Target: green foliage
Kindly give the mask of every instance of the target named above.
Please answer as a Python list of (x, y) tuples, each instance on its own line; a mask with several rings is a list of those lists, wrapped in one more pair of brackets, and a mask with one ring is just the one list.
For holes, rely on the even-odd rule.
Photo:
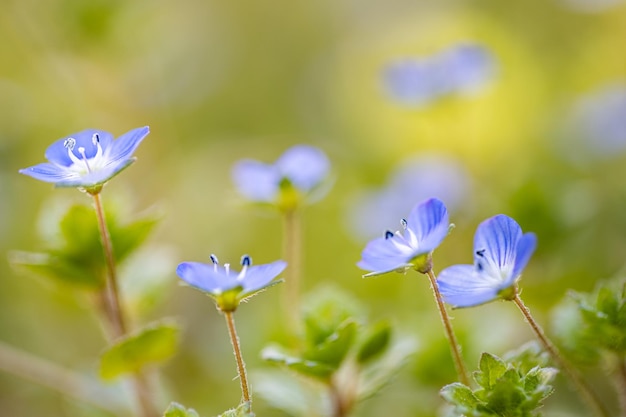
[(119, 340), (101, 355), (100, 374), (103, 379), (112, 379), (124, 374), (139, 372), (145, 365), (163, 362), (173, 356), (176, 352), (179, 336), (179, 328), (172, 320), (163, 320), (147, 326), (134, 333)]
[(198, 413), (192, 409), (187, 409), (183, 406), (177, 403), (172, 402), (164, 413), (164, 417), (199, 417)]
[[(13, 252), (10, 257), (13, 265), (76, 287), (91, 289), (101, 289), (105, 284), (106, 265), (96, 215), (93, 208), (83, 205), (72, 205), (60, 220), (57, 240), (50, 245), (48, 249), (41, 253), (29, 252)], [(156, 216), (148, 216), (129, 223), (123, 224), (118, 221), (118, 213), (112, 209), (107, 216), (107, 225), (109, 230), (116, 262), (121, 263), (143, 243), (158, 221)]]
[(530, 345), (509, 355), (507, 361), (488, 353), (483, 353), (479, 363), (479, 371), (474, 372), (474, 379), (480, 387), (474, 390), (460, 383), (455, 383), (445, 386), (440, 393), (445, 400), (454, 406), (454, 415), (470, 417), (485, 417), (494, 416), (517, 417), (531, 417), (540, 415), (538, 410), (541, 406), (544, 399), (552, 393), (553, 389), (549, 384), (556, 374), (556, 369), (541, 366), (545, 361), (545, 357), (537, 350), (536, 345)]
[[(304, 332), (298, 352), (291, 352), (274, 345), (263, 349), (262, 356), (265, 360), (279, 364), (305, 377), (322, 382), (329, 389), (342, 396), (342, 400), (350, 406), (375, 394), (392, 380), (395, 375), (406, 365), (407, 360), (415, 351), (415, 343), (411, 340), (401, 339), (392, 343), (392, 327), (387, 321), (380, 321), (371, 325), (367, 324), (361, 307), (348, 295), (334, 288), (319, 291), (308, 298), (304, 314)], [(327, 391), (315, 394), (305, 391), (314, 389), (310, 386), (305, 388), (294, 382), (288, 383), (282, 378), (273, 375), (265, 377), (256, 384), (259, 392), (273, 407), (281, 409), (290, 415), (307, 415), (307, 408), (300, 408), (302, 404), (317, 403), (314, 407), (329, 403), (330, 398), (320, 401), (319, 396), (329, 395)], [(291, 394), (287, 395), (281, 394), (286, 387)], [(318, 413), (322, 415), (328, 412), (320, 409)], [(311, 399), (318, 395), (317, 402)], [(301, 399), (299, 404), (294, 398)]]
[(390, 323), (386, 321), (379, 321), (371, 326), (371, 328), (367, 331), (359, 349), (356, 358), (358, 363), (364, 364), (375, 358), (384, 352), (390, 343), (392, 333), (392, 329)]
[(609, 285), (601, 285), (593, 294), (587, 294), (573, 293), (573, 297), (576, 301), (583, 321), (584, 327), (583, 331), (587, 335), (586, 340), (591, 341), (596, 348), (600, 347), (609, 351), (622, 355), (626, 352), (626, 282), (623, 282), (619, 288), (613, 288)]
[(255, 414), (251, 410), (251, 404), (247, 402), (240, 405), (235, 409), (231, 409), (219, 415), (218, 417), (255, 417)]

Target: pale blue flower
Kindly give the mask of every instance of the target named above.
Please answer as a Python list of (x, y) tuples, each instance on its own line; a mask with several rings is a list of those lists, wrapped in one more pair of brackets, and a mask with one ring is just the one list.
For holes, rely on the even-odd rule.
[(176, 272), (181, 279), (191, 286), (207, 294), (216, 300), (218, 307), (223, 311), (234, 311), (240, 302), (252, 296), (279, 281), (273, 281), (287, 266), (286, 262), (280, 260), (269, 264), (253, 266), (251, 258), (246, 255), (242, 256), (241, 261), (242, 269), (238, 272), (232, 271), (229, 264), (220, 265), (216, 256), (211, 254), (211, 264), (195, 262), (185, 262), (178, 265)]
[(47, 148), (45, 155), (49, 162), (39, 164), (19, 171), (21, 173), (42, 181), (54, 183), (56, 187), (78, 187), (94, 193), (98, 192), (106, 182), (133, 163), (135, 159), (132, 155), (141, 142), (149, 132), (148, 126), (129, 131), (114, 141), (112, 134), (100, 130), (90, 129), (79, 132), (58, 140)]
[(401, 221), (405, 233), (386, 231), (384, 236), (370, 241), (362, 252), (362, 258), (357, 264), (361, 269), (373, 271), (363, 277), (382, 274), (393, 271), (403, 272), (410, 268), (414, 268), (420, 272), (427, 273), (431, 268), (431, 253), (443, 240), (447, 235), (450, 227), (447, 209), (442, 201), (432, 198), (421, 203), (414, 207), (408, 218)]
[[(282, 154), (274, 164), (267, 164), (256, 160), (246, 159), (237, 162), (233, 168), (232, 174), (235, 185), (241, 194), (253, 202), (276, 204), (291, 204), (293, 199), (299, 200), (305, 196), (309, 195), (320, 186), (328, 176), (330, 168), (330, 164), (326, 155), (318, 148), (306, 145), (296, 145)], [(296, 195), (291, 195), (295, 191)]]
[(461, 43), (445, 49), (435, 54), (417, 57), (408, 57), (391, 62), (383, 71), (383, 86), (391, 97), (404, 104), (417, 106), (426, 105), (447, 95), (456, 94), (464, 95), (473, 94), (481, 90), (494, 77), (496, 65), (491, 51), (481, 45), (468, 43)]
[(475, 234), (474, 243), (474, 265), (455, 265), (445, 269), (439, 274), (437, 281), (443, 300), (454, 307), (470, 307), (486, 303), (499, 298), (508, 299), (515, 296), (516, 290), (516, 284), (536, 247), (536, 236), (532, 233), (522, 234), (522, 230), (515, 220), (505, 215), (497, 215), (486, 220), (479, 225)]

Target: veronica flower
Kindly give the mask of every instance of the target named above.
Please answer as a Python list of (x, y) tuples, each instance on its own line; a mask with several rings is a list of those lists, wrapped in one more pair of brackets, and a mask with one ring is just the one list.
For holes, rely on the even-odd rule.
[(403, 272), (410, 268), (414, 268), (420, 272), (427, 273), (431, 268), (431, 253), (443, 240), (447, 236), (450, 227), (447, 209), (442, 201), (432, 198), (419, 204), (412, 209), (407, 219), (403, 219), (401, 223), (405, 233), (386, 231), (384, 236), (370, 241), (362, 252), (362, 260), (357, 264), (361, 269), (373, 271), (363, 277), (382, 274), (393, 271)]
[(280, 260), (269, 264), (253, 266), (251, 258), (247, 255), (242, 256), (241, 261), (242, 270), (237, 273), (231, 270), (229, 264), (220, 265), (216, 256), (211, 254), (212, 264), (208, 264), (196, 262), (185, 262), (178, 265), (176, 272), (179, 277), (192, 287), (206, 293), (214, 299), (221, 311), (230, 312), (235, 311), (239, 304), (257, 293), (280, 281), (272, 281), (288, 266), (285, 262)]
[(47, 148), (45, 155), (49, 162), (39, 164), (19, 171), (21, 173), (42, 181), (54, 183), (56, 187), (78, 187), (94, 194), (98, 193), (105, 183), (133, 163), (136, 159), (131, 156), (141, 142), (149, 132), (148, 126), (129, 131), (114, 141), (112, 134), (100, 130), (90, 129), (79, 132), (58, 140)]
[(522, 234), (522, 230), (515, 220), (505, 215), (498, 215), (484, 221), (477, 229), (474, 240), (474, 265), (456, 265), (445, 269), (439, 274), (437, 281), (442, 296), (445, 302), (455, 307), (469, 307), (479, 305), (497, 299), (513, 299), (516, 294), (516, 283), (535, 249), (536, 245), (536, 236), (532, 233)]
[(303, 197), (310, 195), (312, 191), (318, 188), (328, 176), (330, 165), (327, 157), (320, 149), (306, 145), (298, 145), (289, 149), (273, 164), (267, 164), (256, 160), (246, 159), (239, 161), (234, 167), (232, 173), (234, 182), (240, 193), (253, 202), (276, 204), (283, 209), (293, 209)]

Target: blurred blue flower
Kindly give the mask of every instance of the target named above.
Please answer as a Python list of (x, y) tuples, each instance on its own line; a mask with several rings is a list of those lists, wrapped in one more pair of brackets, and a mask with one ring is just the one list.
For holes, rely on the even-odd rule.
[(409, 105), (424, 105), (436, 100), (443, 96), (451, 94), (469, 95), (480, 91), (493, 77), (495, 73), (495, 59), (489, 50), (482, 46), (474, 44), (459, 44), (427, 57), (405, 58), (389, 64), (383, 71), (383, 82), (385, 90), (396, 100)]
[(417, 156), (408, 158), (397, 166), (386, 185), (382, 189), (360, 190), (346, 210), (346, 221), (351, 229), (351, 234), (359, 238), (368, 240), (377, 235), (390, 224), (392, 224), (412, 209), (413, 202), (425, 200), (433, 196), (445, 202), (447, 209), (452, 212), (460, 207), (468, 207), (468, 197), (471, 193), (471, 185), (470, 174), (460, 161), (448, 155), (442, 154), (421, 154)]
[(425, 273), (431, 269), (431, 253), (443, 240), (447, 235), (450, 227), (447, 210), (442, 201), (433, 198), (416, 205), (410, 213), (408, 219), (403, 219), (401, 223), (405, 233), (386, 231), (384, 236), (373, 240), (368, 243), (362, 253), (362, 258), (357, 264), (361, 269), (372, 271), (363, 277), (378, 275), (394, 271), (403, 272), (410, 268), (414, 268), (420, 272)]
[[(626, 83), (615, 83), (601, 88), (581, 98), (573, 107), (567, 121), (563, 144), (564, 152), (577, 159), (586, 160), (593, 154), (603, 157), (611, 157), (622, 154), (626, 149)], [(572, 147), (572, 141), (580, 142)]]
[(516, 221), (505, 215), (498, 215), (484, 221), (477, 229), (474, 240), (474, 265), (455, 265), (441, 271), (437, 279), (438, 284), (443, 300), (454, 307), (470, 307), (486, 303), (499, 298), (510, 299), (516, 295), (516, 283), (535, 249), (536, 245), (536, 236), (532, 233), (522, 234), (522, 230)]
[(266, 164), (256, 160), (246, 159), (240, 161), (235, 164), (232, 173), (235, 184), (240, 193), (251, 201), (256, 202), (275, 204), (284, 209), (292, 209), (295, 205), (299, 204), (304, 197), (310, 196), (313, 191), (318, 189), (322, 183), (329, 175), (330, 165), (328, 158), (320, 149), (306, 145), (298, 145), (289, 149), (273, 164)]
[(269, 264), (251, 266), (252, 262), (251, 258), (247, 255), (242, 256), (241, 260), (242, 270), (238, 273), (231, 273), (230, 264), (219, 265), (216, 255), (211, 255), (212, 264), (208, 264), (196, 262), (185, 262), (178, 265), (176, 272), (181, 279), (194, 288), (206, 293), (214, 299), (221, 311), (234, 311), (241, 302), (261, 291), (279, 282), (274, 280), (287, 266), (286, 262), (280, 260)]
[(91, 193), (98, 193), (105, 183), (134, 162), (133, 153), (150, 130), (147, 126), (129, 131), (114, 141), (112, 134), (101, 130), (89, 129), (58, 140), (47, 148), (45, 155), (49, 162), (39, 164), (19, 171), (21, 173), (42, 181), (54, 183), (56, 187), (78, 187), (86, 190)]

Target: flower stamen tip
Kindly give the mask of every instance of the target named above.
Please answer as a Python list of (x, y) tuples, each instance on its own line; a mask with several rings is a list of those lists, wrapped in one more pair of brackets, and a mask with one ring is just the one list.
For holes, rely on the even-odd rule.
[(388, 230), (387, 232), (386, 230), (384, 237), (386, 238), (384, 239), (389, 239), (394, 237), (394, 233)]
[(70, 137), (66, 139), (65, 139), (63, 143), (63, 146), (67, 149), (71, 151), (75, 147), (76, 143), (76, 141), (74, 138)]
[(243, 255), (241, 259), (241, 265), (245, 267), (248, 266), (250, 266), (252, 262), (251, 257), (248, 255)]

